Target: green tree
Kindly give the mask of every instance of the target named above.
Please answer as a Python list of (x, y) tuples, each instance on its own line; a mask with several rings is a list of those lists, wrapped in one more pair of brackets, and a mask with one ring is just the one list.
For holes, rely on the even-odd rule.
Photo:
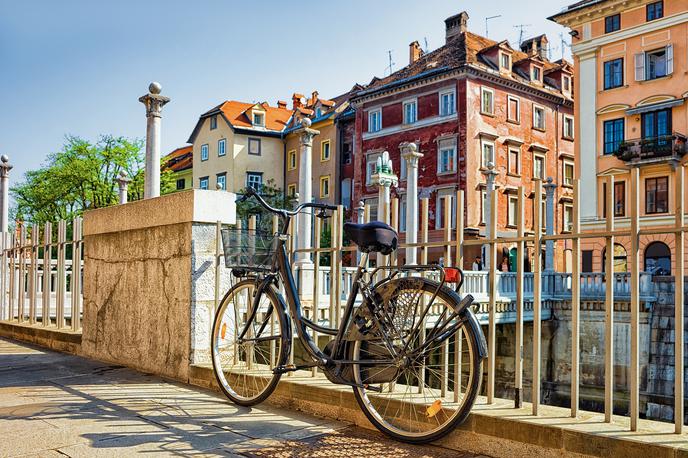
[[(144, 155), (142, 151), (143, 141), (105, 135), (100, 137), (95, 144), (76, 136), (67, 136), (66, 141), (61, 151), (49, 155), (46, 161), (39, 169), (26, 172), (23, 181), (11, 189), (15, 202), (12, 213), (15, 219), (38, 224), (61, 219), (69, 219), (82, 215), (85, 210), (110, 206), (118, 203), (118, 185), (116, 181), (121, 170), (125, 170), (131, 179), (128, 195), (130, 201), (143, 198), (144, 169)], [(168, 170), (161, 173), (161, 191), (165, 193), (173, 191), (174, 187), (172, 172)]]
[[(272, 214), (268, 212), (259, 204), (255, 198), (251, 198), (243, 202), (237, 204), (237, 216), (242, 222), (246, 229), (249, 217), (256, 214), (258, 217), (257, 229), (268, 232), (272, 232), (273, 224)], [(260, 193), (264, 200), (271, 206), (275, 208), (293, 209), (297, 200), (292, 197), (288, 196), (275, 184), (274, 180), (270, 179), (261, 188)], [(243, 195), (246, 191), (246, 187), (238, 191), (238, 195)]]

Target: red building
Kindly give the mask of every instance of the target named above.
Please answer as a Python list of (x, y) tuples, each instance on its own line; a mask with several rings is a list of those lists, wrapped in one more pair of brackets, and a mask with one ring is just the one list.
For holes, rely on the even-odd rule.
[[(526, 196), (533, 200), (534, 179), (552, 177), (557, 186), (555, 216), (557, 231), (566, 230), (572, 217), (570, 190), (574, 173), (572, 67), (565, 61), (548, 61), (547, 38), (543, 35), (523, 42), (519, 50), (513, 49), (507, 41), (496, 42), (467, 31), (468, 15), (464, 12), (446, 19), (446, 45), (426, 54), (415, 41), (410, 45), (408, 66), (382, 79), (375, 78), (352, 101), (356, 108), (356, 137), (354, 171), (354, 203), (363, 200), (371, 205), (372, 213), (376, 217), (377, 189), (369, 184), (377, 158), (384, 150), (388, 151), (400, 180), (396, 193), (400, 200), (401, 221), (405, 219), (405, 165), (401, 159), (399, 145), (403, 142), (416, 142), (424, 155), (419, 162), (419, 195), (430, 199), (430, 236), (432, 241), (442, 237), (444, 220), (442, 213), (443, 199), (453, 199), (458, 188), (465, 191), (465, 225), (467, 238), (485, 236), (484, 205), (487, 163), (494, 162), (498, 189), (498, 234), (515, 232), (516, 190), (521, 185), (526, 186)], [(533, 208), (526, 204), (526, 225), (532, 230)], [(566, 256), (558, 254), (556, 267), (566, 268)], [(470, 264), (478, 249), (474, 252), (464, 251), (466, 262)], [(562, 241), (559, 252), (564, 253), (567, 247)], [(450, 221), (455, 225), (455, 214)]]

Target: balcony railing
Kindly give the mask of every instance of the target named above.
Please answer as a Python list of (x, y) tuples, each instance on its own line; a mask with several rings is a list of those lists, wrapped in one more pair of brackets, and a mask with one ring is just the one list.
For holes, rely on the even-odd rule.
[(684, 134), (674, 133), (669, 135), (630, 140), (621, 143), (615, 156), (626, 162), (638, 163), (639, 162), (652, 162), (660, 160), (678, 160), (687, 152), (686, 145), (687, 138)]

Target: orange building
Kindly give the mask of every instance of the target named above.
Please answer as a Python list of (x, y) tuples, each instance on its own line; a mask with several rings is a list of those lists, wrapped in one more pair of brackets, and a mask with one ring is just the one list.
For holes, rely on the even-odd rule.
[[(688, 112), (684, 103), (688, 93), (688, 0), (584, 0), (571, 5), (550, 19), (571, 29), (574, 59), (576, 104), (575, 108), (577, 173), (581, 181), (581, 230), (605, 229), (605, 190), (608, 177), (614, 175), (614, 213), (618, 227), (627, 226), (630, 209), (630, 169), (639, 167), (640, 211), (642, 224), (664, 226), (673, 224), (673, 169), (685, 161)], [(672, 262), (673, 236), (641, 236), (640, 245), (644, 271), (668, 273), (673, 270)], [(603, 271), (604, 247), (601, 241), (588, 243), (582, 248), (583, 271)], [(626, 253), (630, 246), (629, 238), (617, 238), (615, 253), (615, 271), (626, 271)]]

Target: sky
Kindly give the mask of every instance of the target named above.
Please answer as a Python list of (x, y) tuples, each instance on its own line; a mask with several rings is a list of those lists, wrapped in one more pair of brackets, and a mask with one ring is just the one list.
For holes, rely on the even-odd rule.
[[(171, 102), (164, 107), (162, 122), (162, 154), (185, 144), (200, 114), (228, 99), (253, 102), (288, 100), (294, 92), (309, 94), (316, 89), (322, 97), (331, 98), (349, 90), (356, 82), (364, 83), (389, 73), (389, 50), (395, 71), (408, 64), (408, 44), (417, 39), (429, 51), (444, 45), (444, 19), (465, 9), (470, 14), (469, 31), (485, 35), (485, 17), (502, 15), (489, 20), (489, 38), (519, 44), (519, 24), (525, 24), (523, 38), (544, 33), (549, 36), (554, 60), (561, 57), (560, 33), (568, 40), (566, 30), (546, 19), (574, 0), (496, 0), (468, 1), (446, 0), (350, 0), (342, 1), (130, 0), (104, 1), (82, 0), (0, 0), (0, 154), (7, 154), (13, 166), (9, 183), (18, 183), (26, 171), (40, 167), (49, 153), (59, 151), (68, 133), (94, 141), (103, 133), (132, 138), (145, 138), (145, 108), (138, 100), (152, 81), (159, 81)], [(566, 57), (571, 52), (564, 46)]]

